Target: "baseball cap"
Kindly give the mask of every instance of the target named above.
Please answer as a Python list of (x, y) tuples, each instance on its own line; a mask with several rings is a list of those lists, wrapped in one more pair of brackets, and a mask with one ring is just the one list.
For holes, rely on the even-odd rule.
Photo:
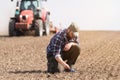
[(73, 22), (69, 25), (68, 29), (69, 29), (74, 32), (78, 32), (79, 31), (78, 26), (74, 23)]

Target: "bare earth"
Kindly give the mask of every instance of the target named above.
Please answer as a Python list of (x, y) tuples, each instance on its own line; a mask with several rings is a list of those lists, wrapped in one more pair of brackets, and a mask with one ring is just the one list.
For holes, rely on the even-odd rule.
[(38, 37), (29, 36), (15, 37), (0, 37), (0, 80), (120, 80), (120, 32), (118, 31), (115, 32), (111, 31), (80, 31), (80, 39), (81, 53), (74, 67), (78, 70), (74, 73), (67, 73), (67, 72), (52, 74), (46, 73), (46, 67), (47, 69), (46, 63), (47, 65), (46, 54), (46, 46), (48, 45), (50, 38), (54, 35), (52, 34), (48, 36)]

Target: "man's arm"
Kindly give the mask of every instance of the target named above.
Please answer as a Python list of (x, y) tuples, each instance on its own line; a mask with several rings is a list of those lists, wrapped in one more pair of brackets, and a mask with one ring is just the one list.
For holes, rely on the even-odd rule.
[(73, 45), (77, 45), (79, 44), (72, 42), (70, 42), (66, 44), (64, 48), (64, 51), (68, 51), (71, 47)]
[(70, 69), (70, 66), (64, 61), (63, 60), (60, 55), (58, 56), (56, 56), (55, 59), (62, 65), (64, 65), (62, 66), (66, 69)]

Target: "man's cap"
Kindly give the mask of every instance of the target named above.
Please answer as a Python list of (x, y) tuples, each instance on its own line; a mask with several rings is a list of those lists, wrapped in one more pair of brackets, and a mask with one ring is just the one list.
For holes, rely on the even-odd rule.
[(78, 26), (74, 23), (71, 23), (68, 28), (69, 29), (74, 32), (79, 32)]

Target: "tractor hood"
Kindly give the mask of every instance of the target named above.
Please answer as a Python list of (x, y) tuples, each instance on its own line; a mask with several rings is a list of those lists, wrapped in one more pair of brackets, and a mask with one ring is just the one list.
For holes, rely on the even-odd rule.
[(32, 24), (32, 22), (34, 19), (33, 11), (31, 10), (25, 10), (23, 11), (22, 11), (19, 17), (20, 21), (21, 22), (25, 23)]

